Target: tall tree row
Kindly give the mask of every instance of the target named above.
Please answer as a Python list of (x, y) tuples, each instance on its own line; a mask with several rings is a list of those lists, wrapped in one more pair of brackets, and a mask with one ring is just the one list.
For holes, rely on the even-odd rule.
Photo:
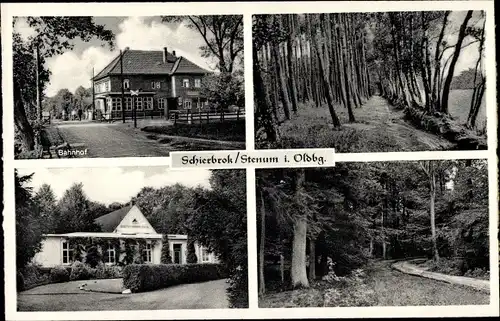
[[(464, 48), (473, 45), (478, 46), (479, 57), (478, 62), (482, 60), (484, 41), (484, 21), (482, 27), (475, 24), (480, 20), (485, 18), (482, 12), (467, 11), (463, 16), (450, 11), (434, 12), (423, 12), (400, 12), (380, 13), (375, 15), (369, 21), (374, 31), (374, 48), (373, 57), (378, 66), (377, 71), (381, 94), (398, 106), (407, 107), (422, 106), (429, 112), (437, 112), (449, 114), (449, 99), (452, 81), (456, 75), (456, 67)], [(476, 98), (482, 97), (481, 78), (474, 84), (478, 95), (472, 99), (470, 115), (474, 114), (474, 107), (477, 107)], [(477, 66), (475, 71), (480, 73)], [(469, 116), (471, 123), (473, 117)]]
[(269, 124), (276, 126), (291, 119), (311, 105), (318, 107), (327, 104), (333, 127), (339, 127), (341, 123), (338, 113), (338, 108), (346, 108), (349, 122), (355, 121), (354, 109), (360, 106), (371, 95), (370, 82), (367, 60), (366, 31), (358, 16), (351, 14), (303, 14), (301, 15), (265, 15), (255, 16), (253, 24), (254, 54), (254, 81), (256, 105), (256, 127), (271, 136)]

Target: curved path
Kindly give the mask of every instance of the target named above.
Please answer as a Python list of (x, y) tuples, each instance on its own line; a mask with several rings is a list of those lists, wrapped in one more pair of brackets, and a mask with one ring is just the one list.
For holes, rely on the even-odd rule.
[[(132, 294), (97, 293), (78, 290), (78, 286), (83, 283), (93, 281), (77, 281), (41, 286), (18, 294), (18, 311), (81, 311), (86, 310), (91, 311), (114, 310), (149, 310), (172, 309), (214, 309), (229, 308), (226, 291), (228, 284), (225, 279), (213, 281), (180, 285), (154, 291)], [(110, 280), (109, 285), (112, 290), (121, 286), (121, 279)]]
[[(390, 105), (387, 100), (380, 96), (373, 96), (359, 108), (355, 108), (354, 112), (356, 119), (356, 123), (347, 123), (347, 119), (343, 119), (342, 126), (349, 127), (362, 131), (367, 131), (367, 138), (371, 137), (374, 141), (390, 138), (397, 146), (399, 150), (389, 150), (392, 151), (415, 151), (438, 150), (449, 150), (454, 148), (455, 144), (442, 137), (433, 134), (419, 129), (415, 127), (404, 119), (404, 112)], [(341, 116), (346, 117), (344, 110), (341, 110)]]
[(484, 305), (489, 304), (490, 300), (489, 294), (466, 287), (411, 275), (400, 272), (391, 268), (392, 261), (380, 261), (373, 263), (373, 267), (370, 275), (371, 279), (370, 282), (373, 289), (378, 300), (377, 306), (411, 306), (434, 305)]

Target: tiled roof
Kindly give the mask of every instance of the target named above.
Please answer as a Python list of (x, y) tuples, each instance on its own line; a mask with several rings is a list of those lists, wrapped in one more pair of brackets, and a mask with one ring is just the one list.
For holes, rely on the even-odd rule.
[(187, 59), (183, 57), (180, 57), (176, 64), (176, 66), (174, 66), (174, 74), (196, 73), (198, 74), (201, 73), (210, 73), (211, 71), (202, 68)]
[[(123, 55), (123, 74), (168, 74), (166, 75), (182, 73), (207, 73), (209, 71), (202, 68), (185, 58), (173, 56), (169, 51), (167, 54), (167, 62), (163, 62), (163, 51), (124, 50)], [(120, 75), (120, 55), (118, 55), (101, 71), (93, 79), (99, 79), (109, 75)]]
[(102, 233), (103, 232), (113, 232), (130, 210), (133, 206), (129, 205), (105, 215), (99, 217), (94, 220), (96, 224), (100, 225)]

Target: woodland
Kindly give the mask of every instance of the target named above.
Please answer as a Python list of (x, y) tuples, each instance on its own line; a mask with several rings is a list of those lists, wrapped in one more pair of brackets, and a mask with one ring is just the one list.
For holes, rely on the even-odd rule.
[[(210, 180), (210, 188), (192, 188), (179, 184), (159, 188), (145, 187), (127, 203), (112, 203), (108, 205), (90, 200), (84, 191), (82, 183), (75, 183), (67, 189), (61, 198), (57, 199), (50, 185), (46, 183), (36, 190), (29, 186), (32, 175), (21, 175), (15, 172), (16, 222), (16, 261), (18, 272), (29, 271), (32, 265), (31, 260), (40, 249), (44, 234), (92, 231), (98, 232), (100, 228), (94, 223), (94, 219), (128, 205), (134, 202), (159, 234), (188, 234), (188, 262), (193, 263), (197, 262), (193, 244), (197, 241), (218, 256), (229, 272), (230, 276), (228, 295), (232, 308), (248, 307), (248, 278), (246, 219), (246, 182), (244, 170), (213, 170)], [(162, 252), (162, 263), (169, 263), (168, 251)], [(133, 263), (126, 254), (122, 265)], [(164, 248), (169, 249), (166, 242)]]
[[(438, 149), (451, 149), (451, 146), (414, 146), (417, 142), (408, 142), (408, 147), (397, 139), (404, 140), (404, 135), (399, 136), (381, 123), (387, 117), (392, 124), (397, 121), (410, 125), (409, 134), (430, 133), (459, 144), (458, 148), (468, 148), (485, 135), (485, 124), (478, 122), (479, 109), (483, 109), (486, 79), (484, 73), (485, 13), (476, 11), (460, 12), (443, 11), (429, 12), (418, 12), (309, 14), (287, 15), (255, 15), (253, 21), (253, 71), (255, 110), (256, 144), (262, 148), (315, 147), (334, 147), (340, 151), (386, 151)], [(467, 47), (474, 48), (476, 56), (465, 71), (457, 71), (461, 56)], [(450, 98), (456, 88), (469, 89), (468, 96), (457, 101)], [(468, 76), (455, 81), (464, 72)], [(375, 142), (369, 137), (379, 137)]]
[[(377, 290), (388, 288), (400, 278), (406, 280), (402, 275), (394, 275), (387, 279), (377, 277), (382, 274), (392, 273), (388, 261), (422, 258), (422, 266), (429, 270), (450, 275), (489, 279), (488, 192), (487, 162), (483, 160), (412, 161), (356, 163), (339, 163), (333, 168), (257, 170), (258, 257), (260, 306), (269, 307), (304, 306), (343, 306), (376, 305), (384, 300), (384, 295), (397, 295), (423, 298), (415, 304), (429, 304), (433, 298), (417, 293), (411, 293), (412, 286), (418, 284), (418, 278), (403, 292), (376, 294)], [(427, 289), (432, 296), (440, 291)], [(430, 288), (439, 288), (439, 281)], [(465, 304), (451, 300), (452, 304)], [(453, 293), (456, 289), (444, 292)]]

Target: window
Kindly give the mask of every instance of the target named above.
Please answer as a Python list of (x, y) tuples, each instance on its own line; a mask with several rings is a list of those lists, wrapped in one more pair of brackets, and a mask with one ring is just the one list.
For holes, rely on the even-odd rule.
[(151, 82), (151, 88), (154, 89), (160, 89), (161, 87), (161, 82), (157, 81), (153, 82)]
[(109, 245), (108, 246), (106, 253), (106, 263), (110, 264), (114, 264), (115, 262), (115, 248), (113, 246)]
[(121, 98), (112, 98), (111, 102), (112, 104), (112, 110), (115, 111), (121, 111), (122, 109)]
[(105, 92), (109, 91), (110, 84), (108, 83), (110, 82), (105, 82), (104, 85), (104, 90)]
[(186, 88), (190, 88), (189, 87), (190, 84), (189, 79), (183, 79), (183, 84), (182, 86)]
[(204, 262), (209, 262), (210, 260), (209, 253), (206, 248), (202, 247), (201, 248), (201, 261)]
[(161, 111), (162, 110), (165, 108), (165, 99), (163, 98), (159, 98), (158, 101), (158, 107)]
[(124, 79), (123, 85), (124, 89), (129, 89), (130, 87), (130, 83), (129, 79)]
[(135, 104), (136, 110), (143, 110), (143, 98), (141, 97), (136, 97), (134, 98), (135, 100)]
[(132, 110), (132, 97), (125, 97), (125, 110), (130, 111)]
[(184, 102), (184, 109), (191, 109), (192, 107), (192, 103), (191, 99), (185, 99)]
[(144, 248), (143, 251), (143, 261), (146, 263), (152, 263), (152, 244), (147, 242), (145, 250)]
[(144, 97), (144, 101), (145, 109), (148, 110), (153, 110), (153, 98), (151, 97)]
[(201, 86), (201, 79), (197, 78), (194, 80), (194, 85), (196, 88), (200, 88)]
[(65, 264), (71, 264), (73, 260), (73, 250), (70, 246), (69, 242), (65, 240), (63, 240), (62, 243), (62, 263)]

